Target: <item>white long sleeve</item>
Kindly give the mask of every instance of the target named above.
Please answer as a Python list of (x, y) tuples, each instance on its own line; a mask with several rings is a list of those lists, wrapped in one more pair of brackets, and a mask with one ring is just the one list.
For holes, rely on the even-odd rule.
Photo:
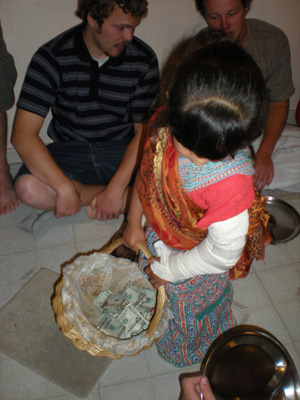
[(188, 251), (181, 251), (171, 250), (161, 241), (156, 242), (154, 245), (156, 251), (156, 255), (160, 257), (160, 262), (155, 261), (151, 266), (152, 271), (161, 278), (171, 282), (187, 279), (198, 275), (223, 273), (235, 265), (243, 252), (249, 225), (249, 221), (248, 210), (246, 210), (236, 216), (225, 221), (214, 223), (209, 227), (207, 237), (198, 245)]

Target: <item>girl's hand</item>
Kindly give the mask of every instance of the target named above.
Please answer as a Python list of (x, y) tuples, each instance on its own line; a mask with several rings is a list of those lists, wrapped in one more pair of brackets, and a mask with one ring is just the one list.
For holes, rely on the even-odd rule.
[[(145, 274), (149, 277), (149, 280), (152, 285), (155, 289), (157, 289), (161, 286), (162, 286), (169, 282), (161, 278), (154, 274), (150, 266), (144, 269)], [(152, 263), (155, 261), (161, 262), (159, 257), (152, 257), (148, 259), (147, 258), (147, 262)]]
[(144, 230), (141, 226), (135, 225), (128, 223), (123, 233), (122, 238), (122, 243), (127, 247), (133, 250), (134, 251), (138, 251), (139, 249), (137, 245), (139, 243), (143, 243), (147, 244), (147, 239), (146, 239)]

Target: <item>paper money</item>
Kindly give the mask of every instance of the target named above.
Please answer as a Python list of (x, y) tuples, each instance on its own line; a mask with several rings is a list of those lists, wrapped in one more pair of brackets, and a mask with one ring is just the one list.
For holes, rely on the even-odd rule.
[(113, 294), (109, 291), (101, 292), (94, 301), (94, 304), (98, 306), (101, 310), (97, 325), (97, 328), (107, 335), (116, 337), (122, 339), (127, 339), (134, 335), (137, 335), (148, 328), (150, 321), (155, 309), (156, 297), (156, 291), (150, 289), (138, 288), (131, 284), (128, 284), (121, 292)]
[(143, 292), (145, 295), (145, 297), (142, 303), (140, 304), (142, 307), (149, 308), (150, 310), (154, 308), (156, 303), (156, 291), (149, 289), (143, 288), (138, 289)]
[(143, 302), (146, 296), (146, 294), (131, 284), (130, 284), (125, 287), (125, 291), (126, 297), (133, 306), (137, 306)]
[(126, 326), (112, 315), (106, 312), (103, 312), (100, 317), (99, 319), (97, 328), (107, 335), (109, 336), (113, 336), (118, 338), (122, 338), (126, 337)]
[(101, 307), (109, 296), (112, 295), (112, 292), (109, 290), (102, 292), (95, 298), (93, 303), (98, 307), (101, 308)]
[(122, 309), (131, 303), (126, 299), (126, 293), (124, 292), (119, 292), (121, 293), (113, 294), (112, 294), (106, 298), (105, 302), (102, 304), (101, 308), (107, 310), (111, 310), (112, 312)]
[(122, 322), (122, 323), (126, 328), (125, 333), (126, 331), (126, 337), (131, 337), (133, 331), (136, 331), (140, 332), (148, 327), (149, 323), (134, 307), (130, 306), (127, 306), (118, 317), (118, 320)]

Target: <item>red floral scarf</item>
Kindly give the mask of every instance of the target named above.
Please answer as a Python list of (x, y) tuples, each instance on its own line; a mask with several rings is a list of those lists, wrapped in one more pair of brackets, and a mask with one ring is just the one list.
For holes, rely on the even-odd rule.
[[(170, 134), (167, 128), (160, 128), (155, 136), (147, 138), (140, 170), (140, 177), (138, 183), (138, 193), (146, 216), (153, 229), (164, 243), (169, 247), (182, 250), (189, 250), (199, 244), (207, 235), (207, 229), (203, 230), (198, 227), (197, 223), (207, 210), (199, 208), (187, 194), (182, 189), (178, 173), (178, 157)], [(271, 237), (268, 232), (268, 224), (269, 216), (264, 208), (266, 199), (257, 192), (252, 205), (249, 209), (249, 228), (245, 247), (242, 255), (237, 263), (230, 271), (230, 278), (235, 279), (247, 276), (253, 259), (264, 259), (265, 246), (272, 241)]]

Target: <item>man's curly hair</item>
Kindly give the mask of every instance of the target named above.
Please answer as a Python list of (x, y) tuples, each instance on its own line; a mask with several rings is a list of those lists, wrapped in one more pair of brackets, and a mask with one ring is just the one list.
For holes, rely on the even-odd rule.
[(78, 0), (78, 5), (75, 14), (76, 15), (85, 22), (87, 21), (87, 16), (90, 12), (91, 17), (97, 21), (100, 28), (104, 20), (108, 18), (113, 11), (115, 6), (119, 6), (125, 14), (131, 14), (131, 16), (139, 20), (146, 17), (148, 10), (148, 0)]

